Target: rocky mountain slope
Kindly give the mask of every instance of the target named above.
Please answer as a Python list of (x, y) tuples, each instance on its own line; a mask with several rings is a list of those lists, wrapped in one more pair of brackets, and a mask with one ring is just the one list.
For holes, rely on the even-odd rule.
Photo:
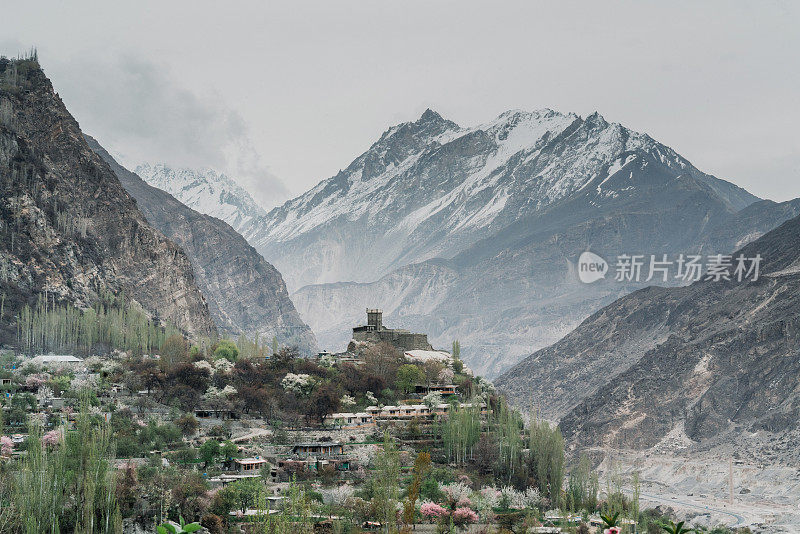
[(122, 292), (139, 303), (150, 315), (173, 324), (192, 336), (216, 336), (216, 330), (205, 301), (196, 284), (190, 261), (182, 250), (150, 225), (107, 164), (89, 148), (76, 121), (69, 113), (35, 60), (13, 61), (2, 58), (0, 62), (0, 262), (0, 285), (5, 296), (3, 310), (3, 341), (13, 341), (13, 329), (9, 322), (22, 305), (35, 302), (45, 292), (51, 301), (72, 304), (80, 308), (89, 307), (103, 291)]
[(200, 213), (215, 217), (226, 222), (240, 233), (255, 219), (265, 216), (266, 212), (254, 201), (248, 192), (232, 179), (211, 169), (201, 169), (175, 168), (162, 164), (142, 164), (135, 168), (134, 173), (151, 185), (168, 193), (185, 205)]
[(669, 288), (652, 287), (632, 293), (597, 312), (561, 341), (530, 356), (496, 381), (498, 388), (522, 406), (531, 403), (540, 408), (545, 416), (559, 420), (566, 437), (575, 446), (603, 446), (644, 449), (669, 441), (704, 442), (796, 430), (800, 419), (800, 362), (797, 351), (800, 329), (800, 217), (790, 220), (740, 250), (745, 257), (763, 257), (759, 280), (699, 281), (687, 287)]
[(184, 249), (192, 262), (198, 285), (206, 298), (211, 314), (222, 333), (235, 337), (243, 334), (252, 340), (257, 334), (263, 342), (269, 343), (275, 335), (281, 345), (296, 345), (305, 354), (317, 350), (316, 339), (310, 329), (300, 318), (289, 296), (281, 274), (267, 262), (227, 223), (217, 218), (199, 213), (183, 204), (167, 193), (146, 183), (142, 178), (119, 165), (94, 139), (87, 137), (88, 145), (110, 165), (127, 191), (137, 200), (139, 208), (151, 224)]

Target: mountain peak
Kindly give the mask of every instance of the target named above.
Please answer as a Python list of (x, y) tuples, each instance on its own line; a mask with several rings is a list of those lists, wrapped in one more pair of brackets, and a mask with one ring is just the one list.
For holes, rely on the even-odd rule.
[(601, 129), (607, 127), (609, 124), (604, 118), (598, 111), (595, 111), (586, 117), (585, 121), (588, 125), (596, 127)]
[(429, 108), (427, 108), (423, 113), (417, 123), (432, 122), (444, 122), (445, 120), (440, 114), (436, 112)]

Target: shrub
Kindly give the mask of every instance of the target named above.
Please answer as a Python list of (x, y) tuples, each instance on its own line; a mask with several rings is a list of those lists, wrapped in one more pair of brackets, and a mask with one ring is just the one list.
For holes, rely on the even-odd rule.
[(478, 517), (477, 513), (470, 508), (466, 507), (460, 507), (455, 510), (452, 515), (453, 521), (456, 526), (463, 528), (470, 524), (478, 522)]
[(7, 436), (0, 436), (0, 455), (5, 456), (10, 456), (13, 450), (14, 446), (13, 442), (11, 438)]
[(435, 503), (431, 502), (426, 502), (421, 504), (420, 510), (421, 514), (425, 517), (431, 520), (435, 520), (446, 516), (449, 514), (448, 510), (441, 506)]
[(202, 517), (201, 522), (201, 526), (207, 529), (210, 534), (224, 534), (225, 532), (224, 525), (222, 519), (218, 515), (211, 513), (207, 513)]

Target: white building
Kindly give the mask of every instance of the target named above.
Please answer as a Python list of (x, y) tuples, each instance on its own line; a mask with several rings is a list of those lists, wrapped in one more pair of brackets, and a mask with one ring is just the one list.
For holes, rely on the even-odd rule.
[(353, 429), (374, 426), (375, 422), (373, 416), (365, 412), (353, 413), (346, 412), (344, 413), (334, 413), (325, 417), (324, 424), (327, 426), (336, 426), (345, 429)]

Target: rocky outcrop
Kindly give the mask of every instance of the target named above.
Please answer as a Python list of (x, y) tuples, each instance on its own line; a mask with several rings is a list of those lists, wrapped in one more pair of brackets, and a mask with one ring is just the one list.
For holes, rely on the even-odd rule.
[(197, 282), (208, 303), (211, 314), (221, 332), (231, 336), (245, 335), (252, 340), (258, 335), (263, 342), (269, 343), (275, 335), (281, 345), (296, 345), (305, 354), (316, 350), (316, 340), (311, 330), (300, 318), (289, 296), (281, 274), (252, 247), (228, 224), (220, 219), (199, 213), (181, 203), (171, 195), (148, 184), (137, 175), (120, 166), (94, 139), (87, 137), (88, 145), (110, 165), (127, 191), (137, 200), (138, 206), (150, 223), (183, 248), (191, 260)]
[(549, 418), (559, 420), (565, 436), (574, 447), (604, 446), (643, 449), (656, 445), (667, 436), (680, 434), (697, 443), (730, 433), (797, 430), (800, 419), (800, 361), (797, 357), (800, 325), (800, 217), (788, 221), (740, 250), (745, 257), (763, 257), (759, 280), (731, 281), (702, 280), (684, 288), (643, 288), (596, 312), (563, 340), (530, 356), (496, 381), (498, 388), (519, 404), (535, 404)]
[(50, 301), (72, 304), (80, 308), (91, 306), (103, 292), (124, 293), (139, 303), (150, 316), (173, 324), (192, 337), (214, 337), (216, 330), (206, 303), (196, 284), (190, 261), (182, 250), (149, 224), (107, 163), (89, 148), (76, 121), (69, 113), (35, 60), (0, 60), (0, 257), (0, 285), (5, 296), (3, 309), (4, 341), (13, 340), (13, 317), (24, 303), (32, 303), (45, 294)]

